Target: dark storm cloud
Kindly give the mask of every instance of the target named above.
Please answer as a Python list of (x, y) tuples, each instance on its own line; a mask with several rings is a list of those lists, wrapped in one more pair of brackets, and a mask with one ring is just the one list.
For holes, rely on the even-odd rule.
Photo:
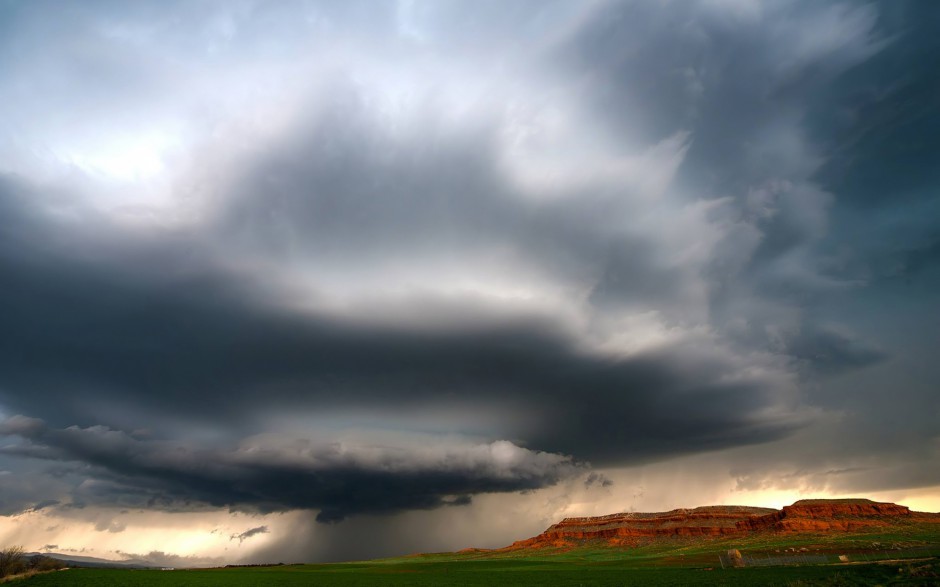
[[(468, 276), (497, 281), (517, 268), (517, 273), (563, 284), (628, 278), (632, 286), (616, 291), (620, 303), (681, 303), (689, 269), (657, 259), (659, 243), (642, 233), (622, 229), (619, 218), (636, 212), (644, 192), (643, 177), (614, 184), (603, 180), (568, 186), (561, 181), (550, 198), (514, 185), (502, 160), (504, 125), (514, 122), (505, 112), (488, 111), (457, 129), (432, 99), (419, 110), (420, 123), (405, 131), (392, 129), (373, 103), (383, 98), (342, 78), (329, 78), (330, 97), (294, 121), (290, 131), (267, 150), (238, 166), (231, 192), (212, 220), (213, 235), (239, 254), (259, 256), (323, 280), (348, 279), (355, 283), (375, 274), (405, 285), (412, 281), (448, 284), (456, 268)], [(649, 166), (667, 164), (653, 160)], [(681, 152), (681, 143), (671, 147)]]
[(55, 506), (61, 503), (57, 500), (43, 500), (28, 510), (29, 511), (38, 511), (50, 507)]
[(801, 333), (788, 342), (788, 352), (796, 359), (807, 362), (814, 370), (824, 374), (836, 374), (849, 370), (857, 369), (875, 364), (886, 359), (884, 352), (864, 341), (855, 340), (837, 331), (822, 329), (817, 329)]
[[(249, 414), (273, 405), (298, 409), (351, 406), (409, 407), (439, 400), (506, 403), (531, 419), (501, 433), (520, 436), (535, 447), (605, 462), (711, 448), (773, 439), (798, 424), (784, 405), (787, 379), (770, 376), (733, 376), (740, 359), (688, 344), (620, 358), (583, 350), (569, 332), (543, 315), (490, 318), (486, 313), (437, 328), (377, 323), (320, 313), (298, 314), (267, 305), (251, 281), (201, 265), (199, 251), (187, 256), (180, 244), (168, 247), (128, 243), (110, 259), (90, 258), (81, 251), (95, 248), (79, 230), (64, 251), (38, 237), (54, 229), (34, 226), (32, 230), (0, 233), (5, 241), (0, 261), (14, 286), (0, 292), (7, 313), (2, 317), (5, 402), (25, 414), (41, 413), (60, 424), (93, 423), (104, 413), (102, 402), (119, 414), (130, 407), (152, 410), (147, 417), (121, 416), (131, 427), (168, 419), (218, 421), (250, 426)], [(33, 213), (9, 188), (3, 193), (7, 214), (24, 217)], [(69, 241), (69, 228), (59, 225), (58, 238)], [(757, 415), (781, 403), (780, 412)], [(456, 306), (472, 317), (474, 308)]]
[[(409, 450), (377, 446), (349, 446), (339, 443), (316, 444), (306, 440), (259, 438), (247, 439), (235, 449), (211, 449), (171, 442), (143, 441), (104, 427), (55, 429), (39, 420), (17, 416), (0, 423), (0, 434), (22, 437), (23, 444), (3, 446), (0, 453), (47, 460), (76, 462), (89, 466), (88, 477), (101, 480), (99, 490), (78, 495), (89, 505), (135, 504), (139, 507), (185, 508), (188, 503), (251, 509), (262, 512), (316, 508), (318, 522), (338, 522), (351, 513), (381, 513), (467, 504), (470, 494), (522, 491), (546, 487), (580, 471), (569, 457), (526, 450), (506, 441), (477, 445), (414, 446)], [(103, 521), (95, 528), (100, 531), (121, 532), (125, 527), (117, 522)]]
[(936, 270), (940, 263), (940, 236), (933, 239), (922, 246), (905, 251), (901, 255), (901, 261), (899, 269), (900, 276), (909, 279), (932, 270)]
[(70, 490), (82, 480), (73, 478), (63, 478), (60, 471), (38, 471), (10, 470), (9, 463), (0, 475), (0, 515), (7, 516), (33, 510), (47, 510), (53, 507), (53, 502), (59, 503), (61, 498), (65, 498)]
[(795, 2), (771, 4), (687, 2), (664, 9), (658, 5), (640, 2), (612, 2), (603, 6), (559, 51), (558, 57), (570, 67), (570, 75), (584, 82), (590, 100), (608, 123), (618, 124), (624, 136), (640, 136), (652, 143), (679, 130), (691, 130), (695, 138), (684, 167), (703, 195), (717, 195), (770, 178), (801, 171), (800, 153), (788, 152), (794, 145), (780, 144), (789, 132), (801, 132), (799, 116), (819, 90), (828, 86), (839, 73), (871, 56), (880, 47), (876, 8), (872, 5), (831, 2)]
[[(571, 77), (580, 81), (585, 102), (594, 105), (594, 115), (632, 139), (653, 142), (681, 131), (689, 134), (689, 145), (676, 181), (693, 196), (726, 203), (714, 213), (726, 229), (703, 273), (709, 286), (710, 323), (731, 337), (762, 348), (787, 352), (787, 341), (814, 327), (799, 317), (821, 299), (859, 286), (859, 276), (842, 272), (827, 259), (829, 225), (839, 195), (825, 190), (816, 177), (822, 163), (828, 160), (831, 136), (821, 127), (806, 124), (842, 105), (828, 91), (883, 50), (896, 30), (879, 26), (879, 7), (871, 4), (817, 3), (683, 3), (664, 10), (652, 3), (614, 2), (602, 6), (556, 53)], [(634, 287), (629, 283), (617, 289), (604, 286), (616, 297)], [(675, 289), (665, 282), (651, 286), (660, 290)]]
[(907, 297), (916, 306), (918, 299), (937, 286), (937, 219), (940, 215), (940, 193), (937, 189), (938, 152), (935, 139), (940, 123), (940, 114), (935, 106), (940, 86), (934, 72), (940, 62), (940, 46), (934, 31), (940, 19), (940, 7), (929, 3), (905, 2), (879, 2), (879, 22), (892, 40), (881, 52), (840, 78), (819, 97), (819, 105), (811, 110), (811, 131), (828, 146), (832, 155), (818, 171), (820, 183), (839, 194), (840, 214), (834, 215), (829, 245), (838, 261), (836, 268), (845, 274), (872, 282), (874, 291), (893, 288), (891, 281), (899, 279), (909, 286)]
[[(0, 176), (0, 397), (4, 413), (41, 417), (7, 421), (6, 430), (27, 440), (2, 452), (62, 466), (49, 492), (73, 505), (133, 504), (165, 509), (212, 506), (320, 509), (320, 519), (466, 503), (470, 494), (540, 488), (581, 470), (570, 463), (621, 464), (782, 439), (811, 424), (806, 407), (847, 411), (840, 434), (877, 437), (846, 449), (856, 457), (885, 439), (892, 426), (876, 422), (889, 409), (894, 421), (914, 420), (892, 451), (936, 438), (928, 386), (910, 382), (910, 352), (882, 326), (901, 315), (922, 349), (931, 335), (915, 314), (931, 309), (929, 285), (937, 254), (934, 125), (936, 8), (907, 3), (608, 2), (578, 11), (559, 4), (389, 4), (375, 9), (371, 3), (202, 5), (72, 7), (74, 27), (25, 4), (14, 6), (0, 57), (19, 83), (0, 86), (12, 98), (10, 120), (46, 120), (32, 129), (41, 137), (140, 133), (129, 121), (162, 120), (178, 110), (196, 138), (173, 180), (170, 208), (196, 209), (181, 222), (124, 184), (116, 206), (102, 179), (78, 166), (58, 185), (16, 168)], [(488, 439), (510, 438), (518, 453), (543, 465), (494, 475), (474, 465), (453, 468), (407, 444), (398, 467), (391, 447), (370, 462), (358, 448), (340, 459), (328, 444), (304, 440), (381, 416), (411, 416), (411, 427), (430, 426), (433, 411)], [(335, 423), (336, 429), (285, 432), (285, 438), (313, 444), (296, 460), (297, 447), (230, 448), (285, 414)], [(36, 503), (34, 473), (0, 476), (3, 512)], [(873, 383), (845, 384), (860, 372), (904, 388), (908, 401), (890, 403)], [(459, 460), (491, 444), (462, 444), (450, 455)], [(63, 88), (79, 88), (71, 108), (59, 108)], [(912, 281), (910, 293), (897, 294), (897, 276)], [(224, 123), (227, 108), (236, 112), (233, 132)], [(148, 428), (150, 437), (118, 432)]]
[(891, 41), (883, 50), (826, 88), (811, 111), (811, 130), (832, 148), (832, 154), (820, 171), (820, 177), (830, 189), (843, 195), (842, 202), (849, 207), (903, 209), (925, 199), (937, 199), (924, 191), (934, 191), (940, 177), (936, 174), (940, 160), (934, 145), (940, 125), (940, 116), (934, 106), (940, 87), (940, 82), (932, 73), (940, 64), (940, 41), (934, 33), (940, 20), (940, 7), (926, 2), (887, 2), (878, 2), (879, 24)]

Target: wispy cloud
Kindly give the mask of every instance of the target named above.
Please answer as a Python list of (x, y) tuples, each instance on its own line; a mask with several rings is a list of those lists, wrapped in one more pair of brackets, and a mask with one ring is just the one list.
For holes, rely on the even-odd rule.
[(268, 526), (257, 526), (259, 527), (254, 527), (247, 530), (238, 534), (233, 534), (230, 536), (230, 540), (238, 540), (240, 545), (247, 539), (260, 534), (265, 534), (269, 533)]

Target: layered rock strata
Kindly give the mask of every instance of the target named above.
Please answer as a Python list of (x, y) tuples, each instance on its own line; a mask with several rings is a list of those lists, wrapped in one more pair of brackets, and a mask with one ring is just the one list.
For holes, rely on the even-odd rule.
[(573, 546), (588, 541), (602, 541), (612, 545), (630, 545), (646, 539), (669, 537), (711, 537), (748, 534), (759, 532), (781, 532), (786, 533), (813, 532), (852, 531), (891, 524), (906, 518), (940, 523), (940, 515), (913, 513), (905, 506), (862, 499), (844, 499), (840, 500), (802, 500), (778, 510), (767, 508), (739, 506), (710, 506), (656, 513), (628, 512), (597, 517), (567, 518), (553, 525), (536, 537), (514, 543), (509, 549)]

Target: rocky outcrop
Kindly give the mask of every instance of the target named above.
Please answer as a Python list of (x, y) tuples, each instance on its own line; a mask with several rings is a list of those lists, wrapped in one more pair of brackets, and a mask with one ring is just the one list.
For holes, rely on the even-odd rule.
[(590, 518), (567, 518), (549, 528), (539, 536), (515, 543), (511, 548), (538, 548), (544, 546), (562, 546), (576, 542), (590, 540), (602, 540), (610, 544), (629, 544), (640, 538), (676, 536), (718, 536), (742, 532), (737, 523), (777, 513), (774, 509), (740, 506), (708, 506), (691, 509), (679, 509), (658, 513), (644, 513), (630, 512)]
[(940, 517), (935, 514), (913, 514), (907, 507), (889, 503), (874, 502), (866, 499), (849, 499), (845, 500), (802, 500), (780, 510), (741, 506), (712, 506), (655, 513), (628, 512), (597, 517), (567, 518), (553, 525), (536, 537), (514, 543), (509, 549), (515, 549), (571, 546), (590, 541), (599, 541), (612, 545), (631, 545), (647, 539), (674, 537), (713, 537), (768, 532), (782, 533), (852, 531), (887, 525), (915, 515), (920, 519), (940, 522)]
[(879, 526), (883, 526), (897, 519), (912, 516), (908, 507), (889, 503), (875, 502), (865, 499), (853, 499), (849, 500), (802, 500), (766, 516), (742, 521), (738, 524), (743, 531), (768, 530), (782, 532), (807, 532), (854, 531)]

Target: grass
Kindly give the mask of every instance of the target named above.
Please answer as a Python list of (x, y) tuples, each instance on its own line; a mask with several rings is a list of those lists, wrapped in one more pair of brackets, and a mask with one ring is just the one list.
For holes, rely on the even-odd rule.
[(302, 586), (370, 587), (376, 585), (421, 587), (426, 586), (491, 586), (496, 585), (594, 587), (621, 587), (627, 585), (751, 585), (793, 587), (808, 585), (930, 585), (940, 582), (937, 562), (900, 565), (870, 564), (851, 566), (817, 566), (714, 570), (690, 567), (639, 567), (623, 562), (530, 561), (516, 560), (391, 563), (353, 563), (252, 568), (167, 571), (101, 569), (77, 569), (35, 576), (18, 583), (26, 587), (109, 587), (130, 586), (143, 587), (182, 586), (204, 587), (219, 586)]

